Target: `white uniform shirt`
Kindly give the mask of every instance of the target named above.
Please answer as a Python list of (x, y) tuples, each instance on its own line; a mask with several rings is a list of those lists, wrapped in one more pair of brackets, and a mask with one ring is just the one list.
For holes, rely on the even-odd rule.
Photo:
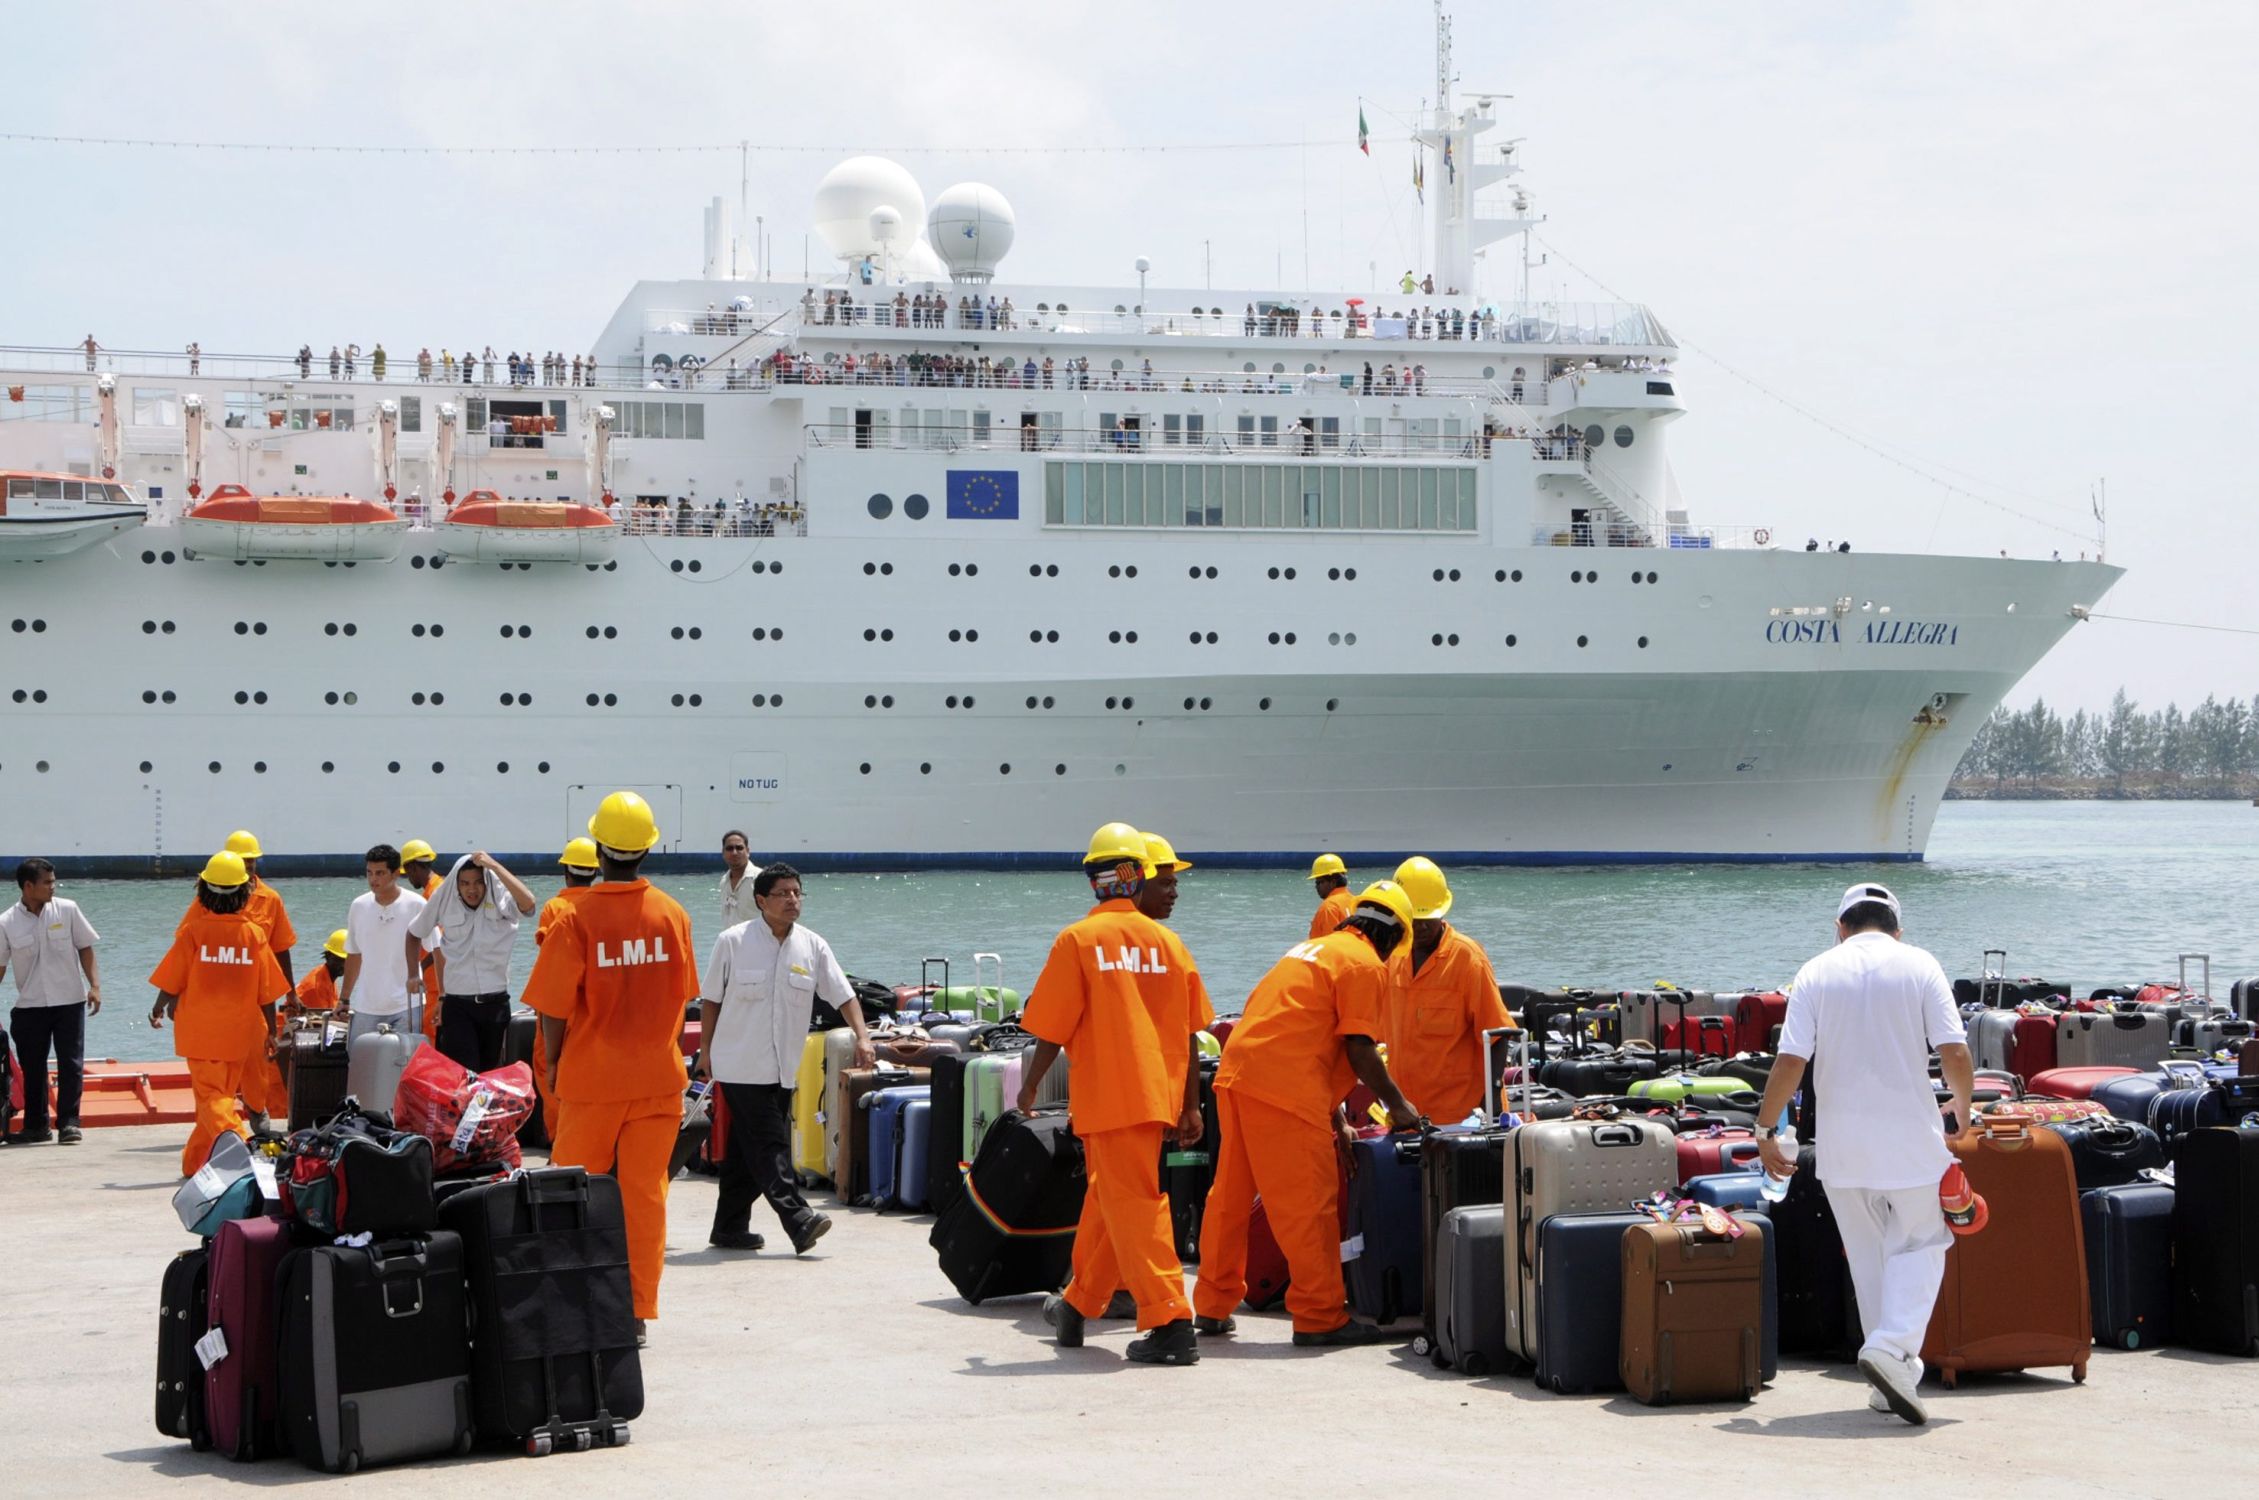
[[(350, 1007), (359, 1014), (390, 1016), (407, 1010), (411, 993), (404, 949), (409, 927), (425, 907), (425, 899), (401, 886), (393, 903), (380, 907), (373, 892), (365, 892), (351, 903), (346, 923), (347, 955), (359, 955), (362, 960)], [(422, 994), (421, 975), (416, 980), (416, 994)]]
[(1951, 1161), (1928, 1069), (1929, 1050), (1966, 1039), (1947, 978), (1931, 953), (1881, 933), (1863, 931), (1809, 961), (1796, 976), (1778, 1051), (1811, 1059), (1819, 1116), (1813, 1131), (1822, 1144), (1819, 1174), (1831, 1186), (1888, 1190), (1936, 1184)]
[(19, 1007), (41, 1008), (80, 1004), (87, 999), (85, 979), (78, 957), (79, 950), (94, 947), (98, 936), (75, 902), (54, 896), (34, 915), (20, 901), (0, 915), (0, 949), (16, 981)]
[[(464, 856), (449, 874), (439, 892), (425, 903), (406, 929), (432, 948), (441, 948), (447, 959), (442, 983), (446, 994), (466, 997), (509, 990), (511, 960), (522, 914), (499, 878), (487, 872), (487, 894), (477, 908), (468, 907), (459, 896), (455, 876), (470, 856)], [(432, 941), (434, 929), (443, 930), (443, 942)]]
[(743, 922), (757, 919), (759, 914), (755, 905), (754, 880), (762, 872), (759, 865), (749, 863), (742, 879), (733, 888), (728, 872), (724, 872), (718, 887), (721, 905), (721, 925), (724, 930)]
[(701, 999), (720, 1004), (713, 1035), (705, 1040), (707, 1063), (716, 1081), (741, 1084), (792, 1084), (810, 1028), (814, 1002), (819, 995), (834, 1006), (843, 1006), (854, 994), (825, 939), (797, 923), (780, 944), (763, 920), (738, 923), (721, 934), (712, 949), (702, 978)]

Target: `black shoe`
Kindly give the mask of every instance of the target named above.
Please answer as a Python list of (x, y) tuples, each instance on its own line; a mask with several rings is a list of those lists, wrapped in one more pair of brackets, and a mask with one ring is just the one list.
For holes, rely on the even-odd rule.
[(6, 1138), (7, 1144), (16, 1145), (43, 1144), (52, 1140), (52, 1134), (47, 1128), (36, 1131), (18, 1131), (8, 1133)]
[(1295, 1347), (1348, 1347), (1398, 1342), (1403, 1336), (1388, 1329), (1352, 1318), (1336, 1328), (1320, 1332), (1295, 1331), (1291, 1338)]
[(1044, 1321), (1055, 1329), (1055, 1344), (1062, 1348), (1078, 1348), (1084, 1345), (1085, 1319), (1081, 1313), (1059, 1293), (1047, 1295), (1042, 1308)]
[(1124, 1354), (1130, 1362), (1181, 1366), (1197, 1363), (1200, 1357), (1192, 1320), (1178, 1319), (1155, 1329), (1130, 1343)]
[(805, 1254), (821, 1238), (830, 1231), (833, 1222), (829, 1216), (813, 1212), (793, 1241), (795, 1255)]
[(80, 1144), (83, 1139), (83, 1132), (81, 1127), (76, 1124), (61, 1126), (58, 1135), (58, 1143), (62, 1145), (73, 1145)]
[(1134, 1319), (1137, 1311), (1134, 1295), (1125, 1290), (1118, 1290), (1111, 1298), (1102, 1316), (1109, 1319)]
[(634, 1344), (639, 1349), (647, 1346), (647, 1331), (646, 1320), (639, 1318), (633, 1321)]
[(1236, 1319), (1231, 1316), (1215, 1318), (1201, 1316), (1194, 1319), (1195, 1333), (1199, 1336), (1228, 1336), (1236, 1333)]
[(758, 1251), (764, 1248), (765, 1240), (762, 1235), (744, 1230), (731, 1231), (716, 1231), (710, 1234), (708, 1244), (713, 1247), (728, 1250)]

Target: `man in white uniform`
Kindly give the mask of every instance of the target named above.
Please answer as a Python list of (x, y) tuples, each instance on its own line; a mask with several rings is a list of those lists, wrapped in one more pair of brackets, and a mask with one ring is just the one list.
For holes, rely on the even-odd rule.
[(785, 863), (767, 866), (750, 882), (759, 917), (724, 930), (711, 951), (701, 984), (702, 1050), (694, 1062), (694, 1077), (719, 1083), (727, 1107), (730, 1130), (709, 1243), (725, 1249), (760, 1249), (764, 1240), (748, 1228), (754, 1197), (766, 1197), (800, 1254), (830, 1229), (830, 1219), (809, 1206), (799, 1190), (790, 1159), (794, 1085), (818, 995), (839, 1010), (856, 1037), (853, 1066), (867, 1069), (876, 1063), (860, 1005), (826, 941), (798, 923), (804, 899), (799, 873)]
[(1951, 1234), (1938, 1199), (1940, 1180), (1952, 1162), (1928, 1070), (1928, 1054), (1935, 1048), (1952, 1095), (1952, 1115), (1965, 1126), (1970, 1119), (1974, 1067), (1948, 980), (1931, 954), (1900, 940), (1900, 902), (1880, 884), (1850, 886), (1839, 902), (1836, 946), (1805, 964), (1794, 982), (1774, 1068), (1757, 1119), (1765, 1168), (1784, 1178), (1793, 1169), (1773, 1133), (1811, 1064), (1816, 1112), (1811, 1133), (1827, 1147), (1821, 1181), (1841, 1232), (1865, 1334), (1858, 1365), (1874, 1389), (1869, 1405), (1919, 1425), (1928, 1415), (1916, 1389), (1923, 1369), (1919, 1351), (1941, 1286)]
[(760, 874), (760, 867), (751, 864), (749, 858), (749, 839), (743, 831), (732, 829), (723, 835), (722, 850), (726, 868), (719, 886), (722, 928), (726, 929), (756, 917), (753, 880)]
[[(44, 858), (22, 860), (15, 873), (21, 900), (0, 916), (0, 975), (13, 968), (18, 996), (11, 1016), (19, 1065), (24, 1071), (25, 1124), (7, 1139), (11, 1145), (43, 1143), (50, 1139), (46, 1064), (51, 1049), (55, 1060), (55, 1124), (61, 1145), (79, 1144), (86, 1018), (102, 1008), (95, 951), (97, 935), (74, 901), (56, 897), (56, 868)], [(4, 1101), (0, 1101), (0, 1120), (6, 1116)]]
[(424, 897), (400, 885), (401, 855), (397, 848), (383, 843), (366, 851), (365, 870), (369, 891), (352, 901), (345, 924), (347, 957), (339, 988), (340, 1005), (352, 1010), (350, 1036), (356, 1038), (374, 1031), (380, 1023), (420, 1035), (421, 1028), (409, 1014), (411, 998), (421, 1000), (423, 989), (420, 973), (412, 977), (407, 965), (408, 926), (424, 910)]
[(444, 1055), (477, 1073), (502, 1067), (510, 1004), (510, 968), (521, 916), (535, 905), (531, 890), (483, 849), (459, 858), (442, 885), (409, 924), (405, 960), (408, 972), (420, 974), (425, 946), (440, 947), (433, 939), (435, 928), (442, 934), (446, 959), (436, 1045)]

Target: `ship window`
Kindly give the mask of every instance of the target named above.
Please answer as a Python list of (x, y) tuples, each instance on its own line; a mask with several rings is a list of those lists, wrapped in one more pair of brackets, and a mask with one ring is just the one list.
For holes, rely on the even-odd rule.
[(1628, 425), (1620, 425), (1614, 430), (1613, 439), (1618, 447), (1627, 448), (1632, 445), (1634, 438), (1634, 430)]
[(904, 499), (903, 506), (904, 515), (911, 520), (924, 520), (930, 512), (930, 503), (925, 495), (913, 493)]
[[(93, 415), (93, 392), (89, 387), (64, 384), (52, 385), (28, 385), (21, 387), (22, 395), (20, 402), (11, 394), (9, 415), (11, 420), (91, 422)], [(20, 497), (29, 491), (16, 492), (13, 485), (25, 485), (28, 481), (12, 482), (11, 493)]]
[(153, 764), (145, 760), (139, 763), (139, 770), (145, 774), (151, 772), (153, 768)]
[(179, 394), (176, 389), (136, 386), (133, 390), (131, 421), (136, 425), (178, 426), (181, 421)]
[(399, 431), (403, 433), (421, 433), (421, 398), (412, 396), (404, 396), (400, 398), (399, 413)]
[(874, 519), (883, 520), (891, 516), (893, 509), (893, 502), (890, 496), (883, 493), (874, 493), (869, 498), (866, 504), (867, 513)]
[(1586, 428), (1583, 435), (1585, 445), (1588, 449), (1600, 447), (1606, 439), (1605, 429), (1596, 423)]

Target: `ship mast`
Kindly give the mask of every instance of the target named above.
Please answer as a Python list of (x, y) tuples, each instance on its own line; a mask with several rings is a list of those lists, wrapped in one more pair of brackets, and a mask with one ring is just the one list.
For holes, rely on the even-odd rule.
[(1431, 125), (1415, 132), (1415, 138), (1428, 153), (1424, 171), (1433, 213), (1434, 276), (1439, 293), (1474, 294), (1474, 259), (1479, 250), (1513, 234), (1526, 234), (1539, 220), (1529, 214), (1527, 195), (1518, 193), (1505, 216), (1484, 216), (1476, 202), (1477, 191), (1519, 174), (1518, 140), (1495, 150), (1490, 161), (1477, 161), (1476, 137), (1498, 124), (1492, 109), (1498, 95), (1474, 95), (1471, 108), (1460, 110), (1453, 107), (1452, 21), (1440, 0), (1435, 0), (1436, 58), (1436, 102)]

